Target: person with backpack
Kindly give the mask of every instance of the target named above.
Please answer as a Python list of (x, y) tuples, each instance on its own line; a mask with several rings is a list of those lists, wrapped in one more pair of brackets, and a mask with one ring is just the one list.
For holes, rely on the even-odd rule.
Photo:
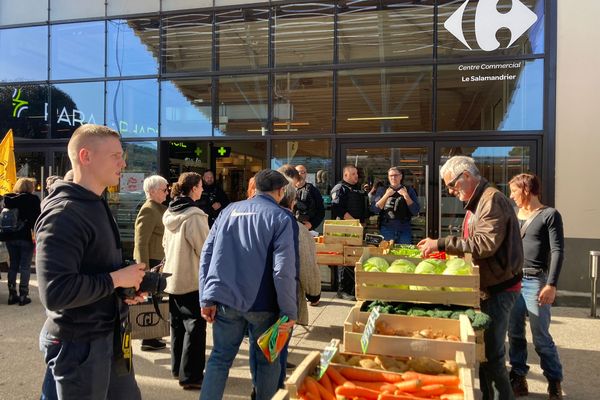
[[(32, 302), (29, 296), (30, 269), (34, 250), (34, 244), (32, 235), (33, 227), (40, 213), (40, 199), (33, 194), (36, 183), (35, 179), (29, 178), (19, 178), (15, 184), (12, 193), (7, 193), (4, 198), (4, 208), (0, 214), (0, 238), (5, 241), (9, 256), (8, 286), (9, 290), (8, 304), (12, 305), (18, 303), (21, 307)], [(16, 277), (20, 271), (19, 291), (17, 296)]]

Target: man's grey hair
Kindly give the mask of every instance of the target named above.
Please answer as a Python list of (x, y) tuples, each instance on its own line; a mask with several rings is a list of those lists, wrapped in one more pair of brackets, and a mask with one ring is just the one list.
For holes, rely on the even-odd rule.
[(143, 189), (145, 193), (147, 201), (151, 198), (150, 196), (150, 192), (157, 189), (162, 185), (168, 185), (168, 181), (163, 177), (159, 175), (153, 175), (144, 179), (143, 185)]
[(285, 208), (292, 209), (293, 202), (294, 202), (296, 198), (297, 190), (292, 180), (288, 177), (288, 179), (290, 182), (289, 184), (285, 186), (284, 195), (282, 199), (279, 204), (281, 206)]
[(466, 156), (454, 156), (449, 159), (446, 162), (440, 169), (440, 177), (443, 178), (449, 172), (453, 178), (465, 171), (469, 172), (472, 176), (476, 177), (480, 177), (480, 173), (477, 167), (473, 158)]

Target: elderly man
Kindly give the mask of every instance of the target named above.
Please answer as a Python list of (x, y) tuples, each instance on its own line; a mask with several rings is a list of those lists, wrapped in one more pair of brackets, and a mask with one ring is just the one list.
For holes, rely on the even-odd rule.
[(299, 165), (295, 167), (299, 175), (299, 178), (295, 183), (297, 191), (296, 198), (296, 203), (294, 207), (294, 213), (298, 221), (305, 225), (310, 230), (315, 230), (323, 221), (325, 214), (325, 209), (323, 199), (318, 189), (313, 185), (306, 181), (307, 171), (306, 167), (303, 165)]
[(490, 185), (480, 174), (472, 158), (464, 156), (456, 156), (449, 159), (439, 171), (449, 193), (465, 203), (466, 216), (464, 220), (462, 237), (450, 236), (437, 239), (425, 238), (417, 244), (425, 257), (435, 251), (442, 250), (450, 254), (462, 256), (466, 253), (471, 253), (475, 264), (480, 267), (481, 310), (491, 316), (492, 324), (484, 333), (486, 362), (480, 364), (480, 377), (483, 399), (514, 399), (514, 397), (505, 364), (505, 341), (507, 333), (509, 316), (520, 290), (523, 260), (523, 250), (518, 220), (508, 198)]

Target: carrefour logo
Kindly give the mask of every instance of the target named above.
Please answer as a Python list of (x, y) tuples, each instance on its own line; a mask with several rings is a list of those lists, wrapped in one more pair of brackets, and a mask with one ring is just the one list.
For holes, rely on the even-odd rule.
[[(478, 46), (485, 51), (492, 51), (497, 49), (501, 46), (496, 37), (496, 32), (502, 28), (510, 29), (511, 37), (508, 48), (537, 21), (538, 16), (519, 0), (513, 0), (511, 10), (506, 13), (499, 13), (496, 7), (498, 0), (479, 0), (476, 8), (474, 26), (475, 24), (475, 35)], [(444, 27), (462, 43), (469, 49), (472, 50), (465, 38), (462, 26), (463, 24), (463, 15), (469, 0), (465, 0), (463, 4), (444, 22)]]

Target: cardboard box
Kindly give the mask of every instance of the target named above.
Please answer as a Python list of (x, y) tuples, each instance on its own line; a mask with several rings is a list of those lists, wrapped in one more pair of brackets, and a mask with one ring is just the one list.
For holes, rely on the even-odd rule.
[(149, 339), (166, 337), (170, 335), (170, 325), (168, 320), (169, 314), (169, 304), (167, 302), (159, 304), (159, 308), (162, 315), (165, 319), (161, 319), (156, 312), (153, 304), (138, 304), (129, 306), (129, 314), (132, 331), (131, 335), (132, 339)]
[(323, 243), (316, 243), (317, 263), (320, 265), (344, 265), (344, 245), (340, 243), (333, 244)]
[[(391, 255), (380, 255), (373, 252), (367, 247), (359, 260), (355, 265), (356, 296), (357, 300), (371, 300), (400, 301), (420, 303), (428, 303), (461, 305), (479, 308), (480, 304), (479, 289), (480, 279), (478, 266), (473, 266), (473, 275), (465, 275), (459, 276), (453, 275), (419, 274), (376, 272), (366, 272), (361, 265), (369, 258), (375, 256), (382, 257), (391, 264), (395, 259), (406, 259), (416, 264), (423, 260)], [(399, 285), (427, 286), (434, 290), (410, 290), (410, 288), (398, 288)], [(447, 287), (461, 288), (469, 291), (455, 291), (443, 290)]]
[[(461, 341), (455, 341), (373, 334), (367, 350), (368, 354), (417, 357), (422, 356), (443, 360), (453, 360), (457, 351), (464, 352), (467, 366), (474, 366), (476, 362), (476, 351), (475, 334), (467, 315), (461, 315), (459, 320), (407, 316), (388, 314), (381, 314), (377, 321), (385, 321), (392, 328), (411, 332), (424, 329), (441, 330), (444, 334), (457, 336)], [(362, 348), (360, 342), (363, 332), (355, 332), (355, 322), (367, 323), (369, 313), (360, 311), (360, 306), (352, 308), (344, 324), (344, 351), (360, 353)]]
[(339, 244), (361, 246), (363, 242), (364, 230), (359, 220), (325, 220), (323, 227), (324, 242), (328, 244)]

